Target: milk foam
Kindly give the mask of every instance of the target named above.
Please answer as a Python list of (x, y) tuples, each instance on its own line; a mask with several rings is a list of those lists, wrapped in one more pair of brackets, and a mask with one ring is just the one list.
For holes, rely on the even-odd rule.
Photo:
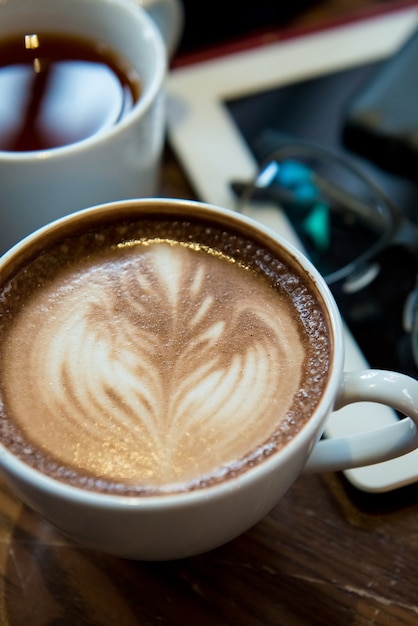
[(105, 481), (157, 488), (192, 481), (240, 463), (250, 452), (263, 445), (287, 418), (306, 371), (306, 349), (291, 301), (243, 265), (206, 250), (181, 243), (160, 242), (134, 242), (60, 272), (50, 285), (34, 293), (9, 330), (2, 357), (8, 365), (3, 372), (3, 403), (28, 441), (28, 450), (36, 449), (77, 473), (96, 476)]

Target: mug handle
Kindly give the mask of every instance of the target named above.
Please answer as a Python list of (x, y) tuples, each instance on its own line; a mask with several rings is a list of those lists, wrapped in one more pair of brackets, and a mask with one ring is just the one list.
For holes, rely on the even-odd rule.
[(183, 6), (180, 0), (136, 0), (134, 1), (148, 13), (155, 23), (165, 43), (169, 59), (171, 58), (176, 50), (182, 34), (184, 25), (184, 13)]
[(418, 448), (418, 381), (406, 375), (382, 370), (364, 370), (360, 371), (344, 373), (334, 410), (342, 408), (348, 404), (365, 401), (382, 403), (408, 416), (390, 425), (364, 433), (347, 437), (324, 439), (316, 444), (305, 466), (304, 473), (338, 471), (375, 464), (395, 458)]

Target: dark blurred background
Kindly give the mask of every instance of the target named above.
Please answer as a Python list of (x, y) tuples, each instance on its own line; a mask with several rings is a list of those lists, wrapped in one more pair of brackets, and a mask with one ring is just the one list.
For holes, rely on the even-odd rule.
[(238, 2), (228, 2), (228, 0), (213, 0), (205, 2), (197, 0), (182, 0), (185, 11), (185, 29), (180, 48), (185, 51), (211, 44), (218, 44), (225, 40), (236, 37), (267, 26), (279, 26), (321, 0), (294, 0), (290, 1), (264, 0), (242, 0)]
[(312, 25), (325, 19), (343, 17), (357, 11), (369, 11), (372, 6), (404, 4), (404, 0), (376, 0), (366, 2), (360, 0), (243, 0), (236, 2), (229, 0), (212, 0), (207, 2), (200, 0), (182, 0), (185, 14), (185, 27), (179, 52), (184, 53), (214, 45), (221, 45), (225, 42), (259, 33), (268, 30), (276, 30), (298, 25), (299, 18), (302, 18), (304, 23), (308, 22)]

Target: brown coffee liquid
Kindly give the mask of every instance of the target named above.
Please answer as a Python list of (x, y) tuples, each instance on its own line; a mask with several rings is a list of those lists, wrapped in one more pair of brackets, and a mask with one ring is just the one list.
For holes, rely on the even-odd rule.
[(159, 216), (98, 226), (47, 247), (46, 252), (24, 265), (0, 291), (0, 441), (26, 462), (56, 479), (87, 489), (127, 495), (151, 495), (199, 488), (234, 477), (286, 445), (308, 421), (321, 397), (328, 378), (330, 350), (326, 313), (317, 295), (293, 266), (258, 242), (209, 223)]
[(50, 34), (29, 34), (0, 42), (0, 150), (18, 152), (50, 149), (78, 142), (114, 125), (129, 112), (139, 98), (141, 89), (139, 77), (128, 63), (114, 52), (100, 43)]

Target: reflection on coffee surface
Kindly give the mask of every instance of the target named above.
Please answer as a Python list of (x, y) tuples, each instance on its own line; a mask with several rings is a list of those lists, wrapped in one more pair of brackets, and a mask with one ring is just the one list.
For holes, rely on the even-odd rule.
[(5, 444), (30, 464), (57, 478), (85, 488), (114, 493), (143, 494), (190, 489), (228, 478), (263, 460), (291, 439), (306, 422), (320, 398), (326, 382), (330, 351), (326, 318), (316, 296), (294, 269), (251, 240), (207, 224), (148, 218), (142, 221), (103, 227), (55, 245), (18, 272), (3, 289), (1, 297), (1, 408), (0, 435)]
[(17, 35), (0, 42), (0, 150), (17, 152), (50, 149), (74, 143), (90, 137), (105, 129), (110, 128), (127, 115), (139, 98), (141, 91), (141, 81), (134, 69), (124, 58), (102, 42), (47, 33)]

